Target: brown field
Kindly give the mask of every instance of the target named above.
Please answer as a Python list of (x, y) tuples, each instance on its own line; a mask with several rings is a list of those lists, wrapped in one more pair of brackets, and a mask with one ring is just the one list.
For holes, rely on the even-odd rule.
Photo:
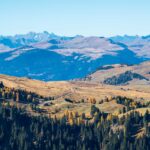
[[(75, 111), (89, 115), (90, 109), (92, 104), (90, 103), (88, 99), (93, 98), (96, 100), (96, 106), (102, 111), (112, 113), (118, 111), (121, 107), (122, 109), (122, 105), (116, 104), (116, 102), (115, 101), (105, 102), (101, 104), (99, 104), (100, 101), (106, 99), (106, 98), (110, 99), (111, 97), (118, 96), (124, 96), (138, 100), (150, 101), (150, 90), (149, 85), (143, 85), (139, 83), (138, 84), (140, 85), (136, 86), (130, 84), (125, 86), (113, 86), (95, 83), (93, 83), (86, 81), (74, 81), (66, 82), (68, 81), (54, 82), (44, 82), (36, 80), (33, 80), (25, 78), (18, 78), (9, 76), (1, 75), (0, 76), (0, 81), (4, 81), (3, 82), (5, 86), (18, 89), (19, 88), (37, 93), (43, 96), (50, 97), (48, 96), (54, 97), (53, 105), (49, 106), (45, 106), (44, 104), (50, 102), (48, 101), (43, 103), (39, 105), (40, 108), (47, 111), (48, 113), (53, 114), (58, 114), (61, 116), (65, 110)], [(73, 101), (73, 103), (67, 102), (63, 99), (68, 98)], [(81, 101), (84, 100), (84, 102)]]

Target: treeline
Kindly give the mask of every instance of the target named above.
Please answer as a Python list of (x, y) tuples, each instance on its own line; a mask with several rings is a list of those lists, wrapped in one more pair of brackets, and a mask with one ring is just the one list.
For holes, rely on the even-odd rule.
[[(14, 105), (13, 107), (0, 105), (0, 150), (51, 150), (49, 149), (56, 150), (115, 150), (150, 150), (150, 129), (149, 125), (150, 119), (150, 113), (147, 111), (143, 117), (137, 112), (133, 112), (121, 118), (108, 114), (101, 113), (100, 110), (93, 105), (91, 108), (91, 115), (93, 119), (85, 122), (73, 122), (72, 124), (68, 123), (68, 120), (71, 116), (64, 115), (61, 119), (53, 118), (54, 119), (40, 116), (36, 117), (30, 116), (26, 114), (25, 110), (17, 109)], [(77, 116), (73, 114), (73, 119), (76, 120)]]
[(141, 75), (136, 73), (134, 73), (130, 71), (126, 71), (126, 72), (121, 74), (117, 76), (115, 76), (108, 78), (103, 81), (104, 84), (115, 85), (125, 84), (126, 83), (134, 79), (144, 80), (148, 80), (148, 79)]
[(145, 108), (150, 107), (150, 102), (148, 101), (149, 102), (136, 101), (130, 98), (118, 96), (114, 98), (116, 101), (116, 103), (121, 104), (125, 106), (123, 109), (123, 112), (120, 113), (125, 113), (125, 112), (139, 108)]
[(44, 97), (32, 92), (28, 92), (28, 91), (20, 89), (17, 89), (5, 87), (3, 83), (1, 81), (0, 84), (0, 99), (5, 100), (12, 100), (18, 102), (22, 102), (29, 103), (38, 104), (40, 99), (45, 101), (47, 100), (51, 100), (55, 98), (51, 97)]

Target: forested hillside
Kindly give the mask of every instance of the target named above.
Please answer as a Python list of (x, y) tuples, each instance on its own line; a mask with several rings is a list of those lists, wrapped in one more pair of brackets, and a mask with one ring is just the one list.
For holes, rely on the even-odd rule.
[[(88, 149), (89, 150), (135, 150), (146, 150), (150, 149), (150, 113), (148, 109), (150, 106), (150, 102), (136, 101), (130, 98), (120, 96), (111, 98), (101, 102), (101, 104), (115, 101), (118, 105), (122, 105), (119, 112), (115, 113), (109, 113), (102, 111), (97, 107), (95, 99), (90, 99), (91, 103), (91, 107), (89, 111), (90, 115), (89, 117), (84, 113), (80, 113), (74, 110), (70, 111), (66, 106), (66, 111), (64, 111), (62, 117), (58, 117), (57, 113), (52, 116), (42, 112), (38, 106), (40, 101), (51, 101), (51, 104), (53, 104), (55, 100), (51, 97), (47, 98), (34, 93), (22, 90), (18, 90), (6, 87), (5, 87), (1, 81), (0, 86), (0, 150), (44, 150), (78, 150), (76, 149), (84, 150)], [(69, 103), (75, 103), (70, 99), (64, 99)], [(143, 114), (137, 109), (144, 109), (146, 110)], [(22, 105), (26, 107), (20, 107), (20, 103)], [(46, 107), (52, 107), (51, 105)]]
[(130, 71), (126, 71), (126, 72), (121, 74), (117, 76), (114, 76), (110, 78), (105, 79), (104, 82), (105, 84), (116, 85), (124, 84), (129, 83), (127, 82), (134, 80), (132, 79), (146, 80), (148, 81), (148, 79), (141, 75), (136, 73), (134, 73)]
[(80, 121), (75, 118), (73, 123), (71, 124), (68, 123), (68, 116), (64, 115), (63, 119), (52, 119), (45, 117), (40, 116), (36, 117), (28, 116), (24, 110), (17, 109), (16, 107), (4, 106), (0, 105), (0, 149), (2, 150), (7, 149), (14, 150), (29, 150), (33, 149), (38, 150), (47, 150), (51, 149), (56, 150), (78, 150), (76, 149), (85, 150), (98, 150), (102, 149), (109, 150), (114, 150), (118, 149), (123, 150), (134, 150), (132, 149), (141, 150), (146, 150), (150, 149), (150, 129), (149, 125), (150, 119), (150, 113), (146, 112), (144, 116), (141, 116), (137, 111), (133, 112), (128, 115), (121, 118), (109, 114), (105, 114), (101, 113), (98, 109), (92, 107), (91, 112), (93, 116), (93, 121), (91, 124), (88, 120), (85, 122)]
[[(136, 87), (137, 87), (144, 85), (146, 85), (145, 86), (150, 84), (150, 73), (149, 75), (150, 69), (150, 61), (146, 61), (146, 62), (141, 63), (137, 65), (118, 64), (110, 65), (105, 65), (100, 67), (94, 72), (93, 72), (81, 80), (89, 81), (95, 83), (102, 83), (112, 85), (116, 85), (114, 86), (121, 85), (130, 84), (132, 87), (132, 85), (136, 85)], [(134, 82), (135, 81), (137, 82)], [(138, 85), (139, 83), (139, 86)]]

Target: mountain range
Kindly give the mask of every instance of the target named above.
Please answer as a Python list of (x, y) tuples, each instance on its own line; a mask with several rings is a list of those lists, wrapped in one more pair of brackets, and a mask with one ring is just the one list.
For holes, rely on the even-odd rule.
[(77, 78), (82, 78), (86, 76), (90, 73), (94, 71), (101, 66), (105, 65), (118, 64), (128, 64), (126, 65), (138, 64), (142, 62), (150, 59), (150, 36), (127, 36), (129, 35), (121, 36), (116, 36), (107, 38), (105, 37), (95, 37), (97, 36), (86, 37), (79, 35), (72, 37), (60, 36), (45, 31), (42, 33), (37, 33), (31, 32), (27, 34), (23, 35), (7, 36), (0, 36), (0, 74), (6, 74), (21, 77), (25, 77), (47, 81), (51, 81), (53, 80), (57, 81), (62, 80), (69, 80)]

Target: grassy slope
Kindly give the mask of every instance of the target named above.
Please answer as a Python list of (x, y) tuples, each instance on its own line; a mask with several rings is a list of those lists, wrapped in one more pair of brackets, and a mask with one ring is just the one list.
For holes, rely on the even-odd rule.
[[(80, 113), (85, 112), (83, 113), (89, 114), (91, 106), (91, 103), (86, 99), (91, 98), (95, 98), (97, 102), (96, 105), (101, 110), (106, 112), (110, 112), (112, 113), (119, 110), (123, 106), (118, 104), (117, 105), (114, 101), (108, 102), (104, 102), (103, 104), (99, 104), (99, 102), (103, 99), (109, 98), (115, 96), (124, 96), (140, 100), (141, 98), (145, 100), (145, 101), (149, 101), (150, 99), (150, 89), (148, 84), (147, 86), (149, 87), (143, 89), (141, 85), (139, 90), (135, 89), (138, 87), (130, 86), (112, 86), (99, 84), (88, 82), (77, 81), (69, 82), (44, 82), (36, 80), (32, 80), (24, 78), (19, 78), (2, 75), (0, 75), (0, 81), (3, 81), (5, 85), (9, 87), (27, 89), (25, 90), (35, 92), (37, 93), (44, 96), (54, 96), (55, 99), (52, 106), (44, 106), (44, 103), (39, 106), (44, 109), (48, 110), (48, 112), (55, 112), (57, 108), (59, 110), (58, 113), (60, 115), (67, 109), (71, 111), (77, 111)], [(63, 100), (66, 98), (70, 98), (75, 102), (82, 101), (80, 100), (84, 99), (84, 103), (69, 103)]]

